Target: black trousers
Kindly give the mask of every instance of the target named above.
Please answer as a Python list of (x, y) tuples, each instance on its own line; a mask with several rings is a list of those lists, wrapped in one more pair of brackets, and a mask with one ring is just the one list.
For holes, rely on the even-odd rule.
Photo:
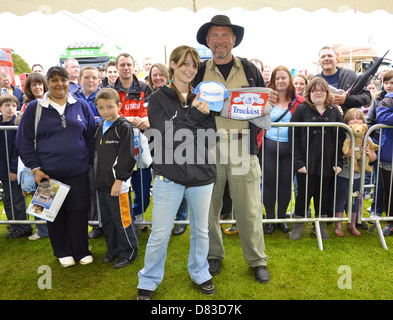
[(78, 261), (86, 256), (91, 254), (89, 250), (88, 239), (88, 215), (90, 202), (88, 173), (86, 173), (70, 177), (50, 177), (71, 186), (71, 188), (54, 222), (47, 223), (51, 244), (56, 257), (61, 258), (71, 256)]
[(381, 168), (382, 179), (383, 183), (383, 189), (384, 195), (383, 200), (384, 198), (384, 205), (386, 210), (386, 214), (387, 218), (392, 216), (393, 208), (393, 196), (391, 188), (390, 189), (391, 182), (392, 176), (391, 178), (392, 171), (389, 171)]
[[(308, 183), (306, 184), (306, 174), (301, 173), (297, 172), (296, 176), (298, 184), (298, 192), (295, 205), (295, 215), (305, 217), (307, 213), (310, 203), (312, 197), (314, 204), (315, 216), (318, 218), (319, 214), (320, 203), (321, 205), (321, 215), (327, 215), (328, 207), (328, 192), (330, 184), (333, 178), (331, 177), (322, 177), (322, 187), (321, 184), (321, 177), (317, 175), (311, 174), (308, 175)], [(307, 184), (307, 195), (306, 192), (306, 186)]]
[(111, 196), (109, 192), (100, 190), (98, 190), (98, 196), (102, 222), (102, 226), (107, 246), (107, 253), (113, 255), (128, 259), (129, 260), (133, 260), (137, 258), (138, 250), (138, 242), (133, 218), (132, 209), (130, 205), (128, 193), (124, 193), (117, 197)]
[[(25, 197), (23, 196), (21, 188), (17, 181), (11, 181), (11, 182), (4, 180), (2, 182), (4, 197), (3, 203), (6, 214), (8, 220), (24, 220), (28, 219), (26, 213), (26, 206)], [(24, 225), (25, 224), (12, 224), (11, 227), (13, 229), (19, 229), (17, 228), (23, 229), (27, 231), (32, 231), (32, 227), (28, 224)], [(12, 207), (13, 211), (14, 215), (12, 215)], [(11, 200), (11, 194), (12, 196), (12, 203)]]
[[(264, 152), (264, 169), (263, 192), (263, 200), (266, 212), (267, 219), (275, 219), (275, 208), (277, 211), (277, 218), (285, 218), (287, 209), (291, 198), (292, 186), (291, 167), (291, 144), (288, 142), (279, 142), (279, 152), (278, 165), (277, 162), (277, 141), (275, 141), (265, 138), (264, 143), (265, 143)], [(278, 194), (276, 194), (277, 183), (276, 185), (277, 174), (278, 176)]]

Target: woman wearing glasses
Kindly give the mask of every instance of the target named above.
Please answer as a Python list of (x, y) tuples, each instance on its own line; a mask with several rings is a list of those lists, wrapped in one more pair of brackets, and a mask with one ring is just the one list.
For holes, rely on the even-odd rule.
[[(304, 218), (310, 203), (311, 198), (314, 199), (315, 217), (327, 217), (327, 195), (330, 183), (332, 183), (334, 176), (340, 173), (342, 169), (343, 161), (342, 146), (345, 139), (345, 133), (342, 128), (332, 127), (305, 127), (295, 127), (294, 132), (294, 153), (295, 169), (298, 186), (298, 193), (295, 206), (295, 214), (294, 218)], [(291, 122), (319, 122), (323, 123), (334, 122), (343, 122), (343, 118), (338, 108), (334, 106), (330, 103), (331, 99), (328, 83), (321, 77), (314, 77), (307, 86), (304, 103), (298, 106), (291, 118)], [(294, 228), (290, 235), (290, 239), (297, 240), (301, 238), (303, 227), (303, 223), (294, 223)], [(321, 234), (323, 239), (330, 238), (326, 231), (326, 223), (320, 223), (321, 229)]]
[[(41, 100), (34, 100), (28, 105), (20, 122), (17, 134), (17, 146), (21, 159), (25, 165), (33, 170), (36, 183), (40, 186), (42, 179), (54, 179), (72, 186), (54, 222), (47, 222), (50, 239), (55, 256), (59, 258), (60, 264), (64, 267), (73, 266), (77, 260), (82, 264), (88, 264), (93, 261), (88, 245), (88, 220), (89, 198), (88, 171), (93, 162), (94, 142), (94, 129), (95, 123), (94, 116), (88, 104), (84, 101), (73, 98), (69, 93), (69, 79), (67, 71), (63, 68), (55, 66), (47, 71), (48, 89)], [(36, 119), (37, 110), (41, 115)], [(39, 120), (37, 126), (34, 124)]]

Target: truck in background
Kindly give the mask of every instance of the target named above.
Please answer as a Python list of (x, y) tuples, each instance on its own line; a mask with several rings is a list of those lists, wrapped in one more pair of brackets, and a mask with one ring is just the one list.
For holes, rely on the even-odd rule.
[[(364, 73), (378, 58), (382, 57), (385, 53), (380, 53), (376, 52), (372, 45), (358, 46), (354, 46), (332, 45), (337, 54), (338, 60), (338, 66), (345, 68), (350, 68), (358, 74)], [(391, 66), (392, 61), (386, 57), (382, 63), (380, 67), (385, 66)]]
[(73, 57), (77, 59), (81, 68), (87, 65), (92, 65), (96, 67), (100, 65), (106, 66), (107, 63), (112, 60), (114, 61), (120, 52), (121, 54), (121, 49), (119, 45), (111, 44), (105, 44), (98, 41), (92, 42), (76, 42), (67, 46), (64, 50), (60, 57), (60, 66), (64, 66), (64, 61), (68, 58)]
[(14, 66), (11, 49), (7, 48), (0, 48), (0, 73), (5, 73), (9, 75), (10, 75), (12, 85), (18, 87), (23, 91), (24, 90), (24, 86), (26, 79), (29, 74), (27, 73), (23, 73), (19, 75), (15, 75)]
[(16, 86), (16, 81), (14, 72), (14, 68), (11, 50), (8, 48), (0, 48), (0, 73), (5, 73), (11, 76), (12, 85)]

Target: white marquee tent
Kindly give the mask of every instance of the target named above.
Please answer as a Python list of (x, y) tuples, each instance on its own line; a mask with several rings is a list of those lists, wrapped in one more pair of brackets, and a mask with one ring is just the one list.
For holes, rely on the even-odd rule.
[(81, 1), (77, 0), (70, 0), (66, 1), (62, 0), (0, 0), (0, 12), (10, 12), (15, 14), (22, 15), (36, 11), (49, 14), (64, 10), (76, 13), (82, 12), (89, 9), (95, 9), (103, 12), (107, 12), (119, 8), (123, 8), (132, 11), (138, 11), (148, 7), (152, 7), (164, 11), (170, 10), (177, 7), (183, 7), (193, 11), (197, 11), (205, 7), (211, 7), (221, 10), (227, 10), (233, 7), (241, 7), (248, 10), (257, 10), (266, 7), (270, 7), (276, 10), (281, 11), (287, 10), (291, 8), (300, 8), (309, 11), (314, 11), (324, 7), (334, 12), (342, 12), (349, 9), (355, 9), (362, 12), (367, 13), (380, 9), (393, 13), (393, 1), (389, 0), (330, 0), (326, 1), (310, 0), (213, 0), (112, 0), (108, 1), (86, 0)]

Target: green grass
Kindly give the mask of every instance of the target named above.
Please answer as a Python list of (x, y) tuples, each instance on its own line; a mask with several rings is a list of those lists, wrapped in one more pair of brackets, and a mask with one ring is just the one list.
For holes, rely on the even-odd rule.
[[(164, 280), (153, 296), (156, 300), (349, 300), (393, 300), (393, 284), (389, 280), (393, 257), (391, 250), (393, 246), (393, 237), (385, 237), (389, 251), (382, 248), (378, 235), (362, 231), (362, 237), (354, 237), (345, 232), (345, 237), (341, 238), (333, 236), (334, 224), (328, 225), (328, 229), (331, 239), (323, 241), (324, 250), (320, 251), (316, 238), (311, 236), (311, 222), (305, 226), (302, 239), (298, 241), (289, 240), (287, 235), (276, 229), (274, 234), (265, 236), (266, 253), (269, 257), (268, 263), (271, 279), (267, 286), (256, 282), (252, 271), (248, 266), (243, 257), (238, 235), (223, 235), (226, 257), (222, 264), (221, 273), (213, 278), (217, 293), (211, 297), (204, 296), (190, 280), (187, 270), (187, 263), (190, 233), (188, 227), (184, 235), (172, 237), (169, 243)], [(139, 256), (131, 265), (115, 271), (112, 264), (103, 264), (101, 260), (107, 250), (104, 238), (89, 240), (90, 247), (94, 258), (94, 263), (86, 266), (78, 265), (67, 268), (62, 268), (53, 253), (49, 240), (5, 239), (6, 225), (0, 225), (0, 300), (134, 300), (136, 295), (138, 281), (137, 272), (143, 268), (144, 255), (149, 232), (143, 233), (139, 238)], [(43, 265), (49, 266), (52, 274), (50, 290), (39, 289), (38, 284), (39, 278), (44, 275), (38, 272), (38, 268)], [(340, 266), (349, 266), (351, 273), (351, 289), (340, 289), (338, 283), (343, 274), (339, 272)], [(147, 214), (147, 219), (151, 214), (151, 205)], [(365, 209), (364, 216), (369, 215)], [(367, 202), (363, 208), (369, 207)], [(0, 218), (4, 220), (4, 213)]]

